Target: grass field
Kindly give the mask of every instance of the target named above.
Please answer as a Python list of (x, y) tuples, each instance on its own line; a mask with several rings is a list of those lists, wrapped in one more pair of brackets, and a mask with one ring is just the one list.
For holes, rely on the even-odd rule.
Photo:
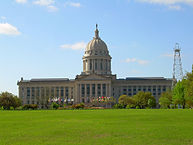
[(39, 145), (43, 144), (48, 145), (59, 145), (63, 144), (65, 145), (72, 144), (77, 145), (81, 144), (100, 145), (104, 144), (113, 145), (136, 144), (140, 145), (145, 144), (161, 145), (172, 144), (178, 145), (183, 144), (193, 144), (193, 110), (149, 110), (151, 109), (143, 110), (119, 110), (113, 109), (115, 110), (48, 110), (26, 111), (0, 111), (0, 145)]

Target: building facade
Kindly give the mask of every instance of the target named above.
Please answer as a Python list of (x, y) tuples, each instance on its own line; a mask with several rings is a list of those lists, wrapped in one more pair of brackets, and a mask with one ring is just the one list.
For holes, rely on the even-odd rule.
[(167, 89), (171, 89), (172, 85), (172, 79), (169, 79), (161, 77), (138, 77), (136, 78), (132, 77), (124, 79), (117, 79), (116, 75), (112, 74), (111, 69), (111, 60), (112, 58), (109, 53), (107, 46), (103, 40), (99, 36), (99, 31), (96, 25), (95, 36), (87, 45), (83, 58), (83, 72), (74, 79), (63, 78), (41, 79), (37, 79), (25, 80), (22, 78), (17, 84), (19, 87), (19, 96), (22, 100), (24, 104), (37, 104), (41, 107), (44, 107), (49, 104), (50, 100), (54, 99), (63, 103), (70, 103), (74, 104), (81, 103), (89, 103), (93, 100), (103, 96), (104, 97), (113, 97), (118, 101), (119, 96), (124, 94), (130, 96), (137, 94), (137, 92), (142, 91), (147, 92), (151, 92), (155, 98), (157, 103), (161, 93), (166, 91)]

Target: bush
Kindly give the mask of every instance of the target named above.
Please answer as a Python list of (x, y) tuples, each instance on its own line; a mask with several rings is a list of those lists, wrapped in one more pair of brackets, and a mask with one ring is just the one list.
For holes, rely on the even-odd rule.
[(72, 105), (72, 109), (84, 109), (85, 105), (82, 103), (78, 104), (76, 104)]
[(124, 106), (120, 104), (116, 104), (112, 107), (115, 109), (120, 109), (124, 108)]
[(14, 110), (14, 106), (13, 108), (11, 105), (10, 110)]
[(16, 108), (14, 109), (16, 110), (23, 110), (23, 108), (24, 107), (20, 106)]
[(136, 109), (140, 109), (140, 107), (138, 106), (136, 106)]
[(135, 106), (130, 104), (126, 106), (126, 110), (127, 109), (135, 108)]
[[(8, 110), (15, 108), (14, 109), (17, 107), (21, 106), (21, 99), (20, 99), (12, 94), (7, 92), (4, 92), (0, 94), (0, 107), (4, 107), (2, 108)], [(12, 107), (14, 108), (11, 108)]]
[(59, 108), (59, 104), (58, 104), (54, 102), (51, 104), (51, 109), (58, 109)]
[(25, 110), (31, 110), (29, 109), (34, 110), (35, 110), (39, 107), (38, 106), (37, 104), (26, 104), (24, 105), (23, 105), (22, 109)]

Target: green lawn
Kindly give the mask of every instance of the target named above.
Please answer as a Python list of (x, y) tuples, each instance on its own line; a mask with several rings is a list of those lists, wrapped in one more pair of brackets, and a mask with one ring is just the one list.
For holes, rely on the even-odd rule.
[(193, 110), (149, 110), (151, 109), (143, 110), (126, 110), (121, 109), (119, 110), (113, 109), (115, 110), (48, 110), (26, 111), (0, 111), (0, 145), (39, 145), (43, 144), (48, 145), (74, 144), (77, 145), (81, 144), (83, 145), (87, 144), (92, 145), (96, 144), (100, 145), (104, 144), (113, 145), (135, 144), (139, 145), (146, 144), (161, 145), (172, 144), (193, 144)]

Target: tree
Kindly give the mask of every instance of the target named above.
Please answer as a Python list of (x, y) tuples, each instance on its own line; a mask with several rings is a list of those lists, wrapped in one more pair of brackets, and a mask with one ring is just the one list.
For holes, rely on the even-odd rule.
[(185, 105), (184, 93), (185, 87), (185, 81), (187, 80), (181, 80), (183, 81), (178, 81), (178, 82), (174, 88), (173, 91), (173, 95), (172, 99), (173, 103), (175, 106), (178, 105), (182, 105), (183, 108)]
[(119, 98), (118, 103), (124, 106), (124, 108), (125, 108), (128, 102), (128, 96), (126, 95), (121, 95)]
[(2, 107), (7, 110), (8, 110), (12, 107), (15, 109), (16, 108), (20, 106), (21, 106), (21, 100), (12, 94), (8, 92), (4, 92), (0, 94), (0, 107)]
[(160, 98), (159, 99), (159, 103), (162, 109), (163, 108), (170, 108), (170, 106), (172, 103), (172, 91), (168, 90), (168, 91), (162, 93)]
[(155, 99), (150, 92), (143, 92), (142, 91), (138, 92), (135, 96), (134, 94), (133, 98), (135, 102), (135, 106), (139, 106), (141, 109), (146, 107), (150, 107), (151, 108), (156, 106), (156, 102)]
[(185, 103), (186, 107), (191, 108), (193, 108), (193, 64), (192, 67), (192, 72), (188, 72), (185, 77), (185, 82), (184, 80), (185, 84), (184, 82), (185, 86), (184, 93)]

